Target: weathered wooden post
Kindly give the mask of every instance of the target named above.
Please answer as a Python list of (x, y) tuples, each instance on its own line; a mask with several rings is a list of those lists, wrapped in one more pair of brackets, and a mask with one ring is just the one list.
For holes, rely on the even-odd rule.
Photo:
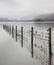
[(10, 27), (10, 36), (11, 34), (11, 25)]
[(15, 29), (16, 41), (17, 43), (17, 27), (16, 25)]
[(11, 36), (11, 24), (9, 27), (9, 33)]
[(48, 32), (49, 30), (49, 65), (51, 65), (51, 60), (52, 56), (51, 45), (51, 28), (49, 28)]
[(33, 57), (33, 26), (31, 29), (31, 49), (32, 59)]
[(23, 47), (23, 27), (21, 27), (21, 47)]
[(12, 24), (12, 39), (14, 36), (14, 26)]

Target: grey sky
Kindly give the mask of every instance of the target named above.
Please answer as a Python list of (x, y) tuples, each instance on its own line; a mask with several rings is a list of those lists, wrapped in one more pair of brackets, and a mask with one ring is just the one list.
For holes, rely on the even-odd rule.
[(4, 17), (15, 18), (22, 18), (26, 16), (32, 16), (30, 17), (35, 16), (39, 14), (52, 13), (54, 12), (54, 0), (0, 0), (0, 17)]

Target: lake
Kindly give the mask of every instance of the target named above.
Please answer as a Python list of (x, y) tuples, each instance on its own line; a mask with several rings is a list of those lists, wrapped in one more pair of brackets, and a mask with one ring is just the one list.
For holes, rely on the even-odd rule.
[[(49, 43), (48, 39), (45, 38), (47, 36), (47, 38), (49, 37), (47, 36), (48, 35), (48, 31), (47, 30), (50, 28), (51, 28), (51, 46), (52, 48), (51, 48), (51, 51), (52, 51), (52, 59), (51, 59), (52, 65), (54, 65), (54, 62), (53, 61), (54, 61), (54, 23), (53, 22), (41, 22), (41, 23), (40, 22), (38, 23), (37, 22), (35, 23), (35, 22), (0, 22), (0, 27), (2, 27), (2, 26), (4, 24), (4, 25), (8, 25), (8, 26), (11, 25), (12, 26), (13, 25), (15, 30), (15, 26), (17, 26), (18, 29), (17, 30), (21, 30), (22, 25), (23, 26), (23, 30), (24, 30), (23, 35), (24, 35), (24, 40), (23, 41), (24, 41), (24, 45), (25, 47), (28, 50), (29, 54), (31, 54), (31, 37), (30, 34), (31, 34), (31, 29), (32, 27), (34, 28), (34, 43), (33, 44), (34, 44), (34, 47), (33, 47), (34, 48), (33, 51), (34, 51), (34, 58), (36, 60), (37, 59), (39, 61), (40, 65), (49, 65), (49, 46), (48, 46), (48, 43)], [(37, 36), (35, 32), (38, 31)], [(47, 35), (45, 34), (45, 32), (47, 32)], [(18, 31), (19, 34), (21, 33)], [(42, 36), (44, 39), (42, 39)], [(18, 38), (18, 41), (20, 38)], [(14, 32), (15, 33), (15, 31)], [(44, 32), (44, 33), (43, 32)], [(21, 40), (20, 41), (21, 41)], [(31, 59), (32, 59), (32, 58)]]

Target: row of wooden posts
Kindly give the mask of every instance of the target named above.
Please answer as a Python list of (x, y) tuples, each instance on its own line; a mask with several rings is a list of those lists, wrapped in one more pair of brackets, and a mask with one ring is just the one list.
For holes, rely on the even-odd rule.
[[(51, 65), (52, 52), (51, 51), (51, 28), (50, 28), (46, 31), (49, 31), (49, 65)], [(14, 36), (14, 25), (10, 26), (11, 25), (3, 25), (3, 28), (8, 32), (10, 33), (8, 34), (12, 34), (12, 39)], [(35, 28), (31, 27), (31, 50), (32, 58), (34, 57), (33, 50), (33, 46), (34, 48), (33, 43), (33, 36), (34, 32), (33, 34), (34, 29)], [(23, 47), (23, 35), (24, 37), (23, 32), (23, 25), (21, 28), (21, 47)], [(18, 34), (17, 30), (17, 26), (15, 26), (15, 38), (17, 43), (17, 38)]]

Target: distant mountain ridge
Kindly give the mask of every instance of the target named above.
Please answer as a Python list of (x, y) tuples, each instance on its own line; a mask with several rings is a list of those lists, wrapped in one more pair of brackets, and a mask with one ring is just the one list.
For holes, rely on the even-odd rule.
[(0, 18), (0, 22), (18, 22), (18, 20), (14, 19), (2, 18)]
[(34, 18), (35, 21), (54, 21), (54, 13), (50, 14), (48, 14), (40, 15)]
[(29, 18), (25, 19), (20, 19), (22, 20), (14, 19), (4, 18), (0, 18), (0, 22), (23, 22), (36, 21), (54, 21), (54, 13), (50, 14), (47, 14), (39, 15), (33, 18), (27, 19)]

